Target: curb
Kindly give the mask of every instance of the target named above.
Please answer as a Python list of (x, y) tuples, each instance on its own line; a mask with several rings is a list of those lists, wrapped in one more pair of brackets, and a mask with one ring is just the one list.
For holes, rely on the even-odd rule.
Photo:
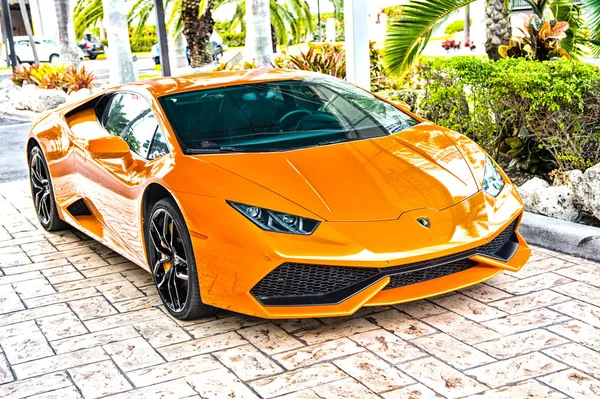
[(519, 231), (528, 243), (552, 250), (575, 256), (600, 262), (600, 228), (574, 223), (536, 214), (525, 212), (519, 228)]
[(22, 122), (33, 122), (38, 119), (41, 114), (35, 113), (32, 111), (24, 111), (14, 110), (10, 112), (0, 111), (0, 117), (2, 118), (16, 120)]

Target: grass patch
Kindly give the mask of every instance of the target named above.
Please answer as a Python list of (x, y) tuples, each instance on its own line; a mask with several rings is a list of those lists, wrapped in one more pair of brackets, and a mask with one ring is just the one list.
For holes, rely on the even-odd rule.
[(156, 78), (161, 76), (161, 73), (155, 72), (157, 73), (152, 73), (140, 74), (139, 76), (139, 80), (151, 79)]

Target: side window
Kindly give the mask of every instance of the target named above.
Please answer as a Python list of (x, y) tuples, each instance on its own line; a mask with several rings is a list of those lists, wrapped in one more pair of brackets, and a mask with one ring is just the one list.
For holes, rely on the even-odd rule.
[(169, 153), (169, 148), (165, 138), (159, 127), (150, 146), (150, 150), (148, 154), (148, 159), (152, 160), (157, 158), (168, 153)]
[(158, 124), (154, 115), (148, 103), (142, 96), (132, 93), (117, 93), (111, 99), (103, 115), (103, 124), (108, 133), (112, 135), (119, 136), (125, 140), (132, 151), (144, 158), (147, 158), (151, 143), (154, 135), (158, 128)]

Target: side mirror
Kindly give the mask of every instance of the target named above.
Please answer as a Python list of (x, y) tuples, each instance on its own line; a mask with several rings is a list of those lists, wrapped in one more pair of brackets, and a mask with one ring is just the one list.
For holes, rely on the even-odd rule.
[(92, 158), (103, 159), (113, 159), (122, 158), (126, 156), (131, 156), (130, 150), (128, 145), (121, 137), (115, 136), (104, 136), (97, 138), (91, 139), (87, 141), (86, 149), (90, 154)]
[(409, 105), (405, 102), (401, 100), (393, 100), (392, 103), (398, 107), (404, 110), (411, 111), (411, 109)]

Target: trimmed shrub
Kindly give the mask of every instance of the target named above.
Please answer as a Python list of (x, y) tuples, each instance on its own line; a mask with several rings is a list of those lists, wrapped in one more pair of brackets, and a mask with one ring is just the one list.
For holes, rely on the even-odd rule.
[(224, 32), (220, 34), (224, 44), (230, 47), (241, 47), (245, 45), (245, 40), (246, 36), (245, 32)]
[(447, 26), (444, 32), (447, 35), (452, 35), (456, 33), (464, 31), (464, 20), (456, 20), (447, 25)]
[(503, 158), (509, 162), (509, 168), (517, 168), (540, 174), (556, 169), (562, 170), (585, 169), (600, 162), (600, 69), (592, 65), (566, 60), (541, 62), (524, 59), (504, 59), (496, 62), (469, 57), (454, 57), (449, 59), (438, 59), (418, 66), (415, 72), (424, 83), (425, 94), (420, 104), (421, 115), (449, 128), (462, 132), (476, 141), (497, 159)]

